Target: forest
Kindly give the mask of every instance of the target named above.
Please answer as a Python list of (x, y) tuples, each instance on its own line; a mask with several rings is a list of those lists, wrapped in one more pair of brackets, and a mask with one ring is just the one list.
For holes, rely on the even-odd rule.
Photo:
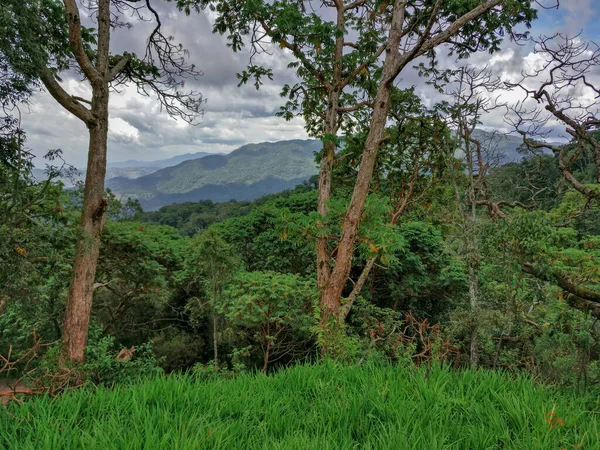
[[(138, 200), (118, 196), (105, 187), (111, 93), (131, 84), (180, 121), (194, 125), (211, 106), (181, 81), (203, 77), (184, 49), (161, 28), (160, 1), (5, 0), (0, 7), (0, 100), (4, 111), (0, 125), (0, 378), (0, 447), (10, 449), (312, 448), (519, 449), (599, 448), (600, 424), (600, 46), (575, 34), (534, 35), (539, 9), (562, 6), (517, 0), (357, 0), (353, 1), (177, 0), (167, 6), (191, 17), (209, 12), (214, 18), (212, 31), (225, 37), (223, 52), (250, 52), (247, 69), (238, 74), (240, 84), (268, 90), (274, 71), (264, 53), (284, 51), (296, 81), (282, 87), (280, 123), (301, 116), (309, 136), (323, 143), (315, 157), (320, 172), (296, 188), (248, 202), (186, 202), (144, 212)], [(35, 160), (20, 113), (39, 90), (45, 90), (67, 114), (84, 123), (90, 137), (85, 180), (68, 189), (62, 180), (74, 171), (59, 148), (47, 151), (44, 178), (34, 176)], [(477, 54), (498, 54), (507, 39), (529, 45), (538, 59), (532, 69), (506, 81), (489, 66), (468, 64)], [(152, 21), (145, 54), (112, 53), (110, 37), (132, 21)], [(437, 93), (438, 102), (427, 101), (399, 80), (411, 69)], [(89, 86), (90, 100), (70, 93), (60, 74), (74, 70)], [(500, 149), (503, 132), (519, 138), (519, 160), (507, 162)], [(508, 131), (479, 131), (489, 116), (501, 114)], [(445, 68), (440, 59), (449, 54), (454, 64)]]

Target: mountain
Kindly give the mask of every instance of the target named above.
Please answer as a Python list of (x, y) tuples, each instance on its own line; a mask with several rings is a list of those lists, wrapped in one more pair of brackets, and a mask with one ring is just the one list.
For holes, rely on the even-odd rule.
[(518, 162), (523, 158), (524, 154), (519, 153), (518, 149), (523, 143), (521, 136), (508, 135), (498, 132), (492, 132), (479, 129), (475, 129), (472, 134), (473, 138), (481, 142), (483, 151), (486, 153), (484, 157), (497, 161), (501, 163)]
[(174, 156), (170, 158), (152, 161), (145, 161), (131, 160), (112, 162), (108, 162), (107, 167), (110, 168), (142, 168), (140, 167), (149, 168), (161, 169), (163, 168), (177, 165), (184, 161), (201, 158), (210, 155), (221, 154), (219, 153), (198, 152), (194, 153), (188, 153)]
[[(178, 155), (165, 159), (150, 161), (126, 160), (128, 161), (107, 162), (106, 181), (115, 178), (120, 178), (135, 179), (155, 172), (160, 169), (176, 165), (188, 160), (200, 158), (211, 155), (223, 155), (220, 153), (197, 152)], [(73, 174), (72, 179), (61, 178), (67, 188), (74, 186), (77, 182), (85, 180), (85, 169), (78, 169), (79, 174)], [(43, 169), (37, 168), (33, 170), (33, 175), (36, 179), (41, 180), (47, 178)]]
[(165, 168), (136, 179), (128, 179), (124, 177), (113, 178), (106, 183), (108, 187), (119, 196), (137, 198), (146, 210), (155, 210), (164, 205), (189, 201), (210, 200), (218, 203), (231, 200), (250, 201), (266, 194), (279, 192), (294, 187), (318, 172), (314, 157), (314, 153), (320, 150), (322, 145), (319, 140), (293, 140), (270, 143), (248, 144), (226, 155), (212, 154), (199, 159), (185, 161), (175, 166)]
[[(519, 162), (525, 157), (531, 154), (527, 150), (523, 151), (518, 150), (523, 146), (523, 141), (521, 136), (509, 135), (498, 132), (485, 131), (481, 129), (475, 129), (473, 133), (473, 138), (480, 141), (483, 149), (486, 154), (484, 156), (489, 162), (493, 162), (501, 164), (505, 164), (515, 162)], [(550, 142), (554, 145), (559, 146), (565, 144)]]

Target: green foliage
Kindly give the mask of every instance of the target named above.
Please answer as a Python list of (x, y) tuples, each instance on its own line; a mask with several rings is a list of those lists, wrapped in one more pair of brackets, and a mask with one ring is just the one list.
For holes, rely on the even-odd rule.
[(45, 180), (37, 180), (33, 175), (33, 155), (25, 146), (25, 135), (16, 122), (7, 119), (6, 126), (0, 125), (0, 319), (1, 326), (0, 339), (0, 353), (5, 355), (12, 344), (13, 357), (28, 349), (33, 343), (34, 332), (46, 342), (56, 340), (60, 333), (59, 323), (62, 317), (63, 300), (61, 294), (68, 280), (74, 235), (71, 229), (71, 217), (63, 208), (66, 196), (62, 188), (62, 184), (54, 181), (63, 168), (55, 164), (62, 161), (60, 151), (51, 151), (46, 155), (47, 167)]
[(158, 361), (153, 352), (152, 346), (149, 342), (136, 347), (133, 357), (128, 361), (124, 362), (115, 358), (118, 353), (119, 347), (115, 344), (115, 340), (113, 336), (97, 337), (91, 335), (86, 350), (86, 360), (82, 369), (87, 375), (87, 379), (96, 385), (100, 384), (110, 386), (116, 385), (131, 384), (138, 382), (141, 377), (150, 377), (158, 375), (162, 373)]
[[(5, 0), (0, 8), (0, 73), (11, 75), (1, 79), (8, 82), (0, 91), (2, 102), (11, 97), (29, 92), (39, 86), (38, 80), (40, 67), (47, 66), (54, 73), (68, 69), (71, 56), (71, 50), (68, 44), (68, 29), (64, 4), (55, 0), (27, 0), (21, 1)], [(95, 34), (93, 29), (82, 27), (82, 36), (86, 50), (90, 53), (90, 44), (95, 43)]]
[(258, 353), (263, 358), (263, 370), (267, 372), (269, 363), (276, 361), (280, 364), (301, 359), (310, 353), (311, 336), (314, 325), (312, 310), (316, 301), (316, 287), (313, 280), (307, 281), (295, 275), (272, 272), (242, 272), (230, 283), (217, 303), (217, 308), (233, 325), (241, 328), (246, 335), (244, 343), (248, 343), (244, 353), (250, 355)]
[(547, 210), (557, 207), (566, 191), (566, 184), (558, 167), (557, 161), (553, 156), (543, 154), (524, 158), (520, 163), (512, 163), (493, 169), (489, 177), (489, 187), (492, 196), (498, 200), (517, 201), (527, 205), (532, 204), (532, 199), (535, 195), (535, 203), (537, 207)]
[(207, 231), (192, 240), (185, 263), (187, 270), (190, 275), (191, 281), (199, 285), (205, 285), (209, 294), (214, 297), (221, 295), (225, 283), (239, 267), (239, 260), (231, 247), (216, 233), (212, 230)]
[(309, 191), (284, 197), (276, 197), (259, 206), (246, 216), (230, 219), (214, 225), (211, 229), (234, 247), (237, 254), (241, 256), (247, 270), (251, 271), (266, 270), (307, 275), (314, 272), (314, 252), (311, 246), (311, 242), (306, 239), (294, 239), (293, 231), (298, 230), (306, 223), (309, 211), (313, 211), (316, 205), (316, 192)]
[(159, 362), (161, 367), (168, 372), (188, 369), (200, 360), (208, 358), (206, 351), (208, 347), (202, 335), (193, 333), (188, 330), (179, 330), (175, 328), (171, 328), (166, 330), (161, 331), (151, 339), (152, 350)]
[(314, 190), (316, 182), (316, 176), (312, 176), (310, 180), (298, 185), (294, 189), (286, 190), (276, 194), (265, 195), (252, 202), (239, 202), (234, 200), (217, 204), (209, 200), (194, 202), (175, 203), (161, 208), (156, 211), (142, 213), (136, 220), (159, 225), (168, 225), (178, 229), (184, 235), (192, 236), (207, 229), (211, 225), (235, 217), (246, 216), (253, 210), (269, 202), (279, 202), (281, 198), (285, 198)]
[(178, 229), (182, 235), (192, 236), (207, 229), (211, 224), (222, 221), (228, 218), (246, 215), (253, 206), (248, 202), (241, 202), (233, 201), (222, 203), (214, 203), (210, 200), (206, 200), (195, 203), (190, 202), (180, 203), (176, 203), (166, 206), (161, 207), (158, 211), (144, 213), (140, 219), (143, 222), (164, 225), (168, 225)]
[(424, 222), (404, 222), (397, 227), (397, 233), (405, 241), (405, 246), (398, 254), (396, 261), (390, 265), (388, 269), (380, 274), (376, 274), (376, 286), (373, 296), (374, 300), (381, 306), (392, 307), (397, 310), (412, 311), (419, 317), (428, 317), (440, 320), (449, 306), (448, 300), (455, 298), (465, 291), (466, 275), (464, 266), (445, 249), (443, 237), (437, 228)]
[[(83, 365), (70, 368), (73, 372), (71, 376), (72, 381), (78, 379), (97, 386), (100, 385), (109, 387), (132, 384), (139, 382), (141, 378), (158, 376), (163, 373), (158, 361), (153, 352), (152, 346), (149, 342), (135, 347), (131, 359), (125, 361), (116, 358), (121, 347), (116, 344), (114, 336), (102, 335), (102, 330), (94, 324), (90, 330), (86, 351), (86, 359)], [(55, 374), (61, 374), (65, 367), (61, 362), (61, 347), (59, 343), (51, 346), (42, 357), (40, 361), (35, 361), (38, 367), (28, 375), (33, 383), (51, 385), (54, 381)]]
[[(189, 240), (181, 236), (176, 229), (166, 226), (159, 226), (130, 222), (116, 222), (108, 221), (102, 236), (101, 256), (99, 260), (96, 279), (99, 286), (96, 290), (93, 315), (104, 325), (104, 331), (121, 337), (124, 345), (132, 345), (147, 341), (153, 337), (154, 330), (162, 328), (174, 318), (169, 316), (171, 293), (177, 282), (177, 276), (183, 265), (183, 255)], [(120, 330), (127, 331), (122, 335)]]
[(92, 393), (86, 389), (70, 392), (57, 399), (42, 397), (20, 404), (9, 404), (8, 414), (0, 414), (0, 447), (8, 449), (39, 450), (72, 447), (91, 449), (185, 449), (197, 447), (226, 449), (271, 448), (275, 449), (372, 448), (392, 449), (491, 448), (545, 450), (559, 448), (594, 448), (600, 439), (597, 399), (593, 396), (572, 396), (543, 386), (526, 377), (509, 378), (506, 374), (486, 371), (453, 371), (435, 366), (429, 371), (386, 365), (367, 364), (361, 367), (345, 367), (329, 363), (315, 366), (299, 366), (282, 371), (272, 376), (241, 374), (231, 380), (216, 379), (201, 381), (189, 376), (160, 377), (115, 390), (99, 388)]

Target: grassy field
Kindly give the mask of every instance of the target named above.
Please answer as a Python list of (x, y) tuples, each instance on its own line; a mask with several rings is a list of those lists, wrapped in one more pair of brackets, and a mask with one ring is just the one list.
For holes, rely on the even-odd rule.
[(544, 449), (600, 449), (600, 416), (593, 411), (598, 409), (597, 396), (577, 397), (536, 385), (526, 378), (513, 379), (499, 373), (434, 369), (426, 378), (424, 372), (389, 366), (343, 367), (331, 364), (298, 366), (268, 377), (263, 375), (243, 375), (231, 380), (196, 381), (190, 376), (174, 376), (142, 381), (132, 386), (111, 390), (105, 389), (72, 391), (57, 399), (38, 398), (19, 405), (14, 403), (5, 411), (0, 411), (0, 449), (103, 449), (355, 449)]

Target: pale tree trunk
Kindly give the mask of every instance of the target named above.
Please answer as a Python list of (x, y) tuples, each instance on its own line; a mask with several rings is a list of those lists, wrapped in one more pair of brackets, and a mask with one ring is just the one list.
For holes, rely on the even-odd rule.
[(67, 297), (65, 319), (62, 334), (64, 359), (72, 363), (82, 363), (84, 359), (89, 326), (97, 264), (99, 254), (101, 233), (104, 225), (107, 204), (103, 197), (106, 167), (108, 123), (109, 83), (111, 76), (108, 65), (110, 33), (110, 0), (99, 0), (97, 17), (98, 29), (96, 64), (92, 64), (85, 51), (82, 38), (79, 10), (75, 0), (63, 0), (66, 10), (69, 29), (69, 43), (77, 63), (86, 76), (92, 87), (91, 109), (87, 109), (81, 104), (78, 98), (68, 95), (56, 82), (46, 68), (42, 68), (42, 80), (51, 93), (60, 104), (85, 123), (89, 131), (89, 146), (86, 177), (80, 226), (80, 235), (76, 244), (73, 272), (73, 276)]
[(470, 217), (462, 217), (468, 224), (465, 230), (466, 231), (468, 267), (469, 292), (471, 320), (470, 366), (477, 369), (479, 363), (479, 342), (478, 338), (479, 328), (479, 281), (478, 277), (479, 259), (477, 233), (477, 214), (475, 201), (474, 174), (473, 161), (468, 142), (467, 144), (467, 152), (470, 156), (469, 158), (470, 182), (471, 212)]
[[(328, 210), (328, 203), (331, 197), (332, 175), (336, 147), (335, 142), (326, 142), (324, 146), (318, 181), (318, 211), (324, 220)], [(328, 240), (327, 236), (317, 237), (316, 247), (317, 253), (317, 285), (321, 293), (327, 285), (329, 280), (330, 270), (330, 257), (327, 246)], [(334, 135), (337, 133), (337, 108), (334, 103), (339, 101), (339, 94), (331, 96), (327, 119), (325, 129), (325, 134)]]
[(478, 313), (479, 309), (478, 302), (478, 277), (472, 263), (468, 266), (469, 286), (469, 291), (471, 315), (472, 315), (471, 322), (471, 332), (470, 355), (470, 364), (472, 368), (477, 368), (479, 364), (479, 342), (478, 338), (479, 326), (479, 322)]
[(98, 89), (94, 96), (93, 104), (95, 123), (89, 128), (89, 143), (88, 160), (81, 218), (80, 223), (80, 236), (76, 244), (75, 257), (73, 267), (73, 276), (68, 295), (62, 336), (65, 355), (68, 361), (83, 363), (88, 333), (97, 264), (100, 246), (100, 239), (105, 219), (106, 201), (103, 197), (106, 168), (107, 138), (108, 126), (108, 85), (103, 89)]
[[(469, 126), (462, 122), (464, 118), (460, 118), (461, 128), (464, 135), (465, 147), (470, 180), (469, 187), (469, 194), (471, 207), (470, 214), (465, 211), (463, 217), (464, 231), (467, 248), (467, 259), (471, 321), (470, 364), (472, 368), (477, 368), (479, 364), (479, 314), (480, 310), (479, 301), (479, 281), (478, 277), (479, 263), (479, 254), (477, 232), (476, 180), (475, 175), (475, 165), (477, 160), (479, 176), (479, 181), (482, 182), (484, 162), (481, 152), (481, 144), (472, 138), (472, 133), (475, 128), (475, 124)], [(477, 119), (479, 116), (478, 107), (475, 114)], [(472, 149), (472, 144), (476, 146)], [(487, 189), (485, 194), (487, 197)]]
[(266, 374), (268, 373), (268, 367), (270, 355), (271, 345), (272, 342), (270, 334), (270, 323), (267, 323), (266, 332), (267, 340), (265, 352), (264, 356), (263, 369), (263, 373)]
[[(472, 368), (477, 368), (479, 364), (479, 313), (480, 309), (479, 302), (479, 281), (478, 277), (479, 263), (479, 254), (477, 232), (477, 207), (476, 198), (477, 194), (475, 172), (475, 153), (477, 154), (480, 182), (483, 175), (481, 171), (483, 161), (478, 144), (471, 136), (475, 126), (467, 124), (465, 117), (461, 115), (458, 119), (458, 136), (463, 143), (462, 147), (465, 153), (469, 180), (469, 185), (466, 193), (470, 206), (470, 210), (464, 207), (463, 200), (456, 181), (458, 174), (453, 172), (453, 182), (458, 210), (461, 222), (461, 239), (464, 243), (466, 259), (470, 317), (469, 323), (470, 335), (469, 361)], [(479, 116), (477, 108), (472, 122), (477, 123)], [(463, 82), (461, 78), (460, 91), (462, 91)], [(477, 146), (474, 150), (471, 145)]]
[(214, 361), (215, 365), (218, 365), (218, 332), (217, 313), (215, 308), (213, 307), (212, 321), (213, 323), (213, 353)]
[(215, 366), (218, 366), (219, 357), (218, 350), (218, 321), (217, 302), (221, 296), (221, 289), (220, 284), (216, 277), (218, 269), (211, 265), (211, 273), (213, 278), (211, 282), (212, 286), (212, 303), (213, 301), (212, 310), (212, 322), (213, 328), (212, 332), (213, 336), (213, 354), (214, 362)]

